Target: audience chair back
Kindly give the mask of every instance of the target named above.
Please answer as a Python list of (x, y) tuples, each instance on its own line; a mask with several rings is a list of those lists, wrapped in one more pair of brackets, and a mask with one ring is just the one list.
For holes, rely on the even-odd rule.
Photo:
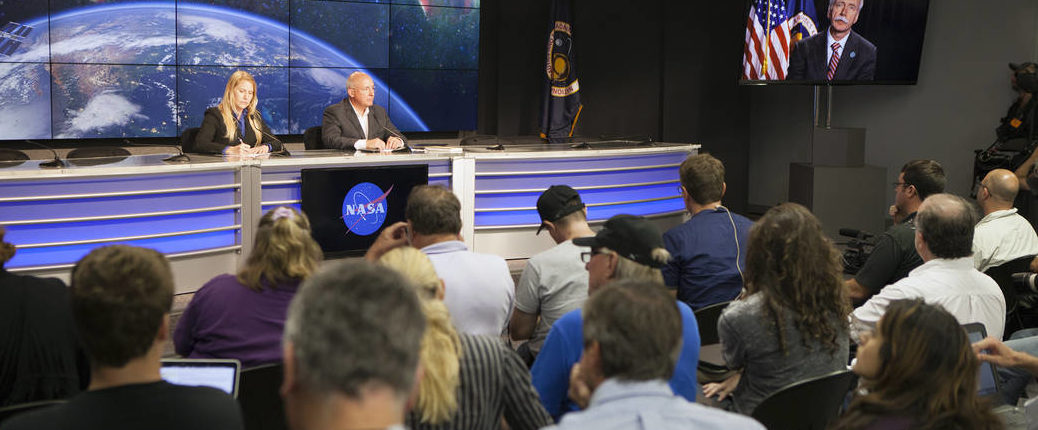
[(717, 328), (717, 324), (721, 314), (732, 301), (727, 301), (703, 307), (694, 312), (698, 325), (701, 343), (700, 358), (697, 368), (697, 378), (699, 383), (719, 382), (730, 376), (731, 371), (725, 364), (721, 352), (720, 341)]
[(321, 126), (307, 128), (304, 132), (303, 137), (304, 148), (307, 150), (323, 149), (322, 139), (323, 135), (322, 128)]
[(764, 399), (754, 411), (752, 417), (769, 429), (798, 430), (824, 430), (839, 416), (848, 393), (857, 385), (857, 376), (849, 370), (842, 370), (797, 382), (783, 388)]
[(184, 130), (181, 136), (180, 143), (182, 151), (186, 153), (195, 152), (195, 143), (196, 137), (200, 129), (199, 127), (192, 127)]
[(275, 363), (242, 370), (241, 376), (238, 399), (241, 408), (245, 430), (288, 430), (281, 397), (279, 391), (282, 381), (283, 368), (281, 363)]
[(60, 400), (47, 400), (23, 403), (8, 406), (0, 408), (0, 425), (10, 418), (16, 415), (34, 410), (53, 406), (67, 402), (64, 400), (58, 399)]
[(1030, 255), (1021, 257), (991, 268), (987, 269), (984, 273), (991, 277), (999, 286), (1003, 293), (1006, 303), (1006, 327), (1004, 331), (1006, 338), (1015, 331), (1025, 327), (1021, 317), (1019, 307), (1021, 296), (1013, 283), (1012, 274), (1030, 271), (1029, 266), (1035, 255)]

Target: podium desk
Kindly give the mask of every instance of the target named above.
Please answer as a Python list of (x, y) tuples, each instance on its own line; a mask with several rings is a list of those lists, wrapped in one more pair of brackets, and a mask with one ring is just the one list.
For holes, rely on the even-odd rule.
[(162, 161), (170, 154), (134, 155), (120, 158), (71, 160), (66, 168), (40, 169), (41, 160), (0, 164), (0, 225), (7, 227), (6, 241), (15, 244), (19, 251), (6, 267), (9, 271), (67, 279), (71, 266), (91, 249), (108, 244), (125, 243), (157, 249), (171, 259), (178, 293), (194, 291), (218, 273), (234, 273), (252, 244), (258, 220), (266, 210), (279, 205), (300, 206), (300, 171), (308, 168), (351, 167), (426, 164), (429, 169), (429, 183), (450, 187), (462, 203), (463, 238), (473, 251), (496, 254), (508, 259), (525, 258), (555, 245), (547, 234), (534, 235), (540, 221), (535, 208), (538, 195), (551, 184), (567, 184), (578, 190), (588, 207), (589, 220), (594, 227), (618, 212), (648, 216), (665, 229), (684, 220), (684, 207), (679, 191), (678, 166), (685, 157), (698, 151), (699, 145), (658, 143), (642, 147), (592, 143), (590, 150), (546, 145), (507, 147), (504, 151), (466, 147), (463, 153), (351, 154), (331, 150), (299, 151), (282, 158), (229, 158), (191, 154), (189, 163), (171, 164)]

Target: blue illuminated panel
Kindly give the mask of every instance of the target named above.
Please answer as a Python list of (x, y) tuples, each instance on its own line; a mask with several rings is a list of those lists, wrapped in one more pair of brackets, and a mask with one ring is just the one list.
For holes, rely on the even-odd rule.
[[(239, 241), (240, 199), (237, 169), (150, 175), (125, 175), (0, 181), (0, 225), (5, 225), (7, 232), (5, 239), (18, 247), (17, 255), (6, 265), (9, 269), (71, 264), (96, 247), (119, 243), (126, 243), (153, 248), (167, 254), (197, 251), (238, 245)], [(151, 235), (170, 235), (169, 237), (129, 240), (125, 239)], [(207, 229), (225, 229), (220, 231), (188, 234), (182, 233)], [(60, 243), (95, 240), (96, 243), (64, 245)], [(161, 214), (161, 212), (194, 211), (186, 214)], [(90, 217), (110, 218), (97, 220), (81, 220)], [(216, 189), (190, 190), (200, 187), (212, 187)], [(38, 222), (45, 220), (59, 220), (55, 222)]]
[[(233, 230), (172, 237), (121, 242), (117, 244), (126, 244), (154, 249), (165, 254), (169, 254), (225, 247), (237, 245), (237, 232)], [(34, 266), (43, 266), (74, 263), (95, 248), (116, 243), (106, 243), (26, 249), (19, 249), (13, 259), (6, 264), (6, 268), (14, 268)]]
[[(563, 184), (577, 189), (588, 208), (589, 220), (603, 220), (620, 213), (648, 216), (679, 212), (685, 209), (679, 188), (679, 165), (688, 156), (686, 152), (583, 159), (577, 158), (521, 160), (478, 160), (476, 166), (475, 226), (480, 227), (535, 225), (541, 223), (535, 208), (537, 199), (543, 190), (552, 185)], [(486, 211), (489, 209), (517, 209), (504, 211)]]
[(6, 221), (119, 215), (127, 213), (127, 208), (136, 208), (138, 212), (156, 212), (204, 208), (208, 207), (232, 205), (237, 204), (237, 196), (233, 189), (202, 191), (134, 196), (120, 196), (85, 199), (73, 199), (9, 202), (0, 204), (0, 223)]
[(37, 224), (8, 226), (5, 240), (16, 245), (26, 245), (70, 241), (101, 240), (109, 238), (175, 233), (183, 231), (210, 229), (236, 225), (237, 209), (171, 216), (149, 217), (81, 222), (69, 222), (50, 224)]
[[(683, 202), (680, 197), (673, 199), (649, 202), (613, 205), (588, 208), (589, 220), (604, 220), (618, 214), (626, 214), (647, 216), (683, 210)], [(480, 212), (475, 213), (475, 226), (535, 225), (541, 222), (536, 210), (523, 210), (525, 211)]]

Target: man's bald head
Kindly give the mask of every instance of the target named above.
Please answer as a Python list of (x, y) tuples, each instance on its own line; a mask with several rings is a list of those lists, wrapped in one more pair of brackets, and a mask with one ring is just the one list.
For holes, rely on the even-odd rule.
[(992, 198), (996, 199), (1003, 202), (1013, 202), (1019, 190), (1019, 180), (1013, 172), (1005, 169), (995, 169), (988, 173), (981, 182), (981, 185), (985, 187)]
[(967, 257), (972, 254), (972, 248), (974, 229), (979, 217), (969, 202), (958, 196), (943, 193), (933, 195), (924, 200), (919, 209), (916, 219), (916, 233), (920, 236), (929, 250), (936, 258), (951, 259)]

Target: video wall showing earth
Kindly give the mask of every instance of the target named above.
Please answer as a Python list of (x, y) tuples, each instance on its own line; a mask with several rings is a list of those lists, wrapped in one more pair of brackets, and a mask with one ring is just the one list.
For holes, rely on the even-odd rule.
[(476, 129), (479, 22), (479, 0), (210, 0), (206, 1), (0, 0), (0, 140), (39, 139), (174, 137), (186, 129), (199, 126), (206, 108), (219, 103), (228, 77), (236, 70), (247, 70), (256, 78), (260, 112), (276, 134), (301, 134), (308, 127), (319, 126), (324, 108), (345, 98), (347, 76), (358, 69), (369, 73), (376, 83), (376, 104), (386, 107), (393, 122), (403, 131), (447, 131)]

